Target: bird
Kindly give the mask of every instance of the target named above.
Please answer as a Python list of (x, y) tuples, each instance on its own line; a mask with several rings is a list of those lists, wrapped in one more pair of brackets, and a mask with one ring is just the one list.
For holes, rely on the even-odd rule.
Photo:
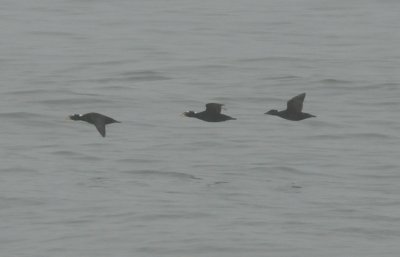
[(221, 114), (221, 111), (223, 104), (217, 103), (208, 103), (204, 106), (206, 106), (206, 110), (197, 113), (193, 111), (188, 111), (183, 113), (184, 116), (189, 117), (197, 118), (204, 121), (211, 122), (220, 122), (230, 120), (235, 120), (237, 119), (224, 114)]
[(278, 111), (273, 109), (265, 113), (271, 115), (278, 116), (285, 119), (293, 121), (298, 121), (317, 116), (308, 113), (304, 113), (302, 112), (304, 99), (305, 99), (306, 93), (302, 93), (292, 98), (288, 101), (287, 102), (287, 108), (286, 110)]
[(91, 113), (81, 114), (77, 114), (71, 115), (68, 117), (72, 120), (78, 120), (85, 121), (95, 126), (102, 137), (106, 137), (106, 132), (105, 125), (113, 123), (122, 123), (119, 121), (117, 121), (112, 118), (109, 117), (98, 113), (92, 112)]

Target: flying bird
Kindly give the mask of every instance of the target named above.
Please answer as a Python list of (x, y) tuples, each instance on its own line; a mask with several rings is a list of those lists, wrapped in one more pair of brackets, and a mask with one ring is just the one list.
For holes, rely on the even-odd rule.
[(92, 113), (88, 113), (81, 115), (82, 114), (77, 114), (71, 115), (68, 117), (72, 120), (78, 120), (85, 121), (95, 126), (100, 134), (104, 137), (106, 136), (106, 131), (105, 127), (107, 124), (116, 123), (121, 123), (121, 122), (114, 120), (114, 119), (98, 113), (90, 112)]
[(305, 99), (306, 93), (302, 93), (294, 97), (288, 101), (287, 102), (287, 108), (286, 110), (278, 111), (273, 109), (265, 113), (266, 114), (278, 116), (285, 119), (294, 121), (298, 121), (316, 116), (313, 115), (308, 113), (304, 113), (302, 112), (304, 99)]
[(227, 115), (221, 113), (221, 111), (223, 104), (215, 103), (208, 103), (205, 105), (207, 109), (201, 112), (188, 111), (183, 113), (184, 116), (189, 117), (197, 118), (204, 121), (211, 122), (218, 122), (230, 120), (236, 120), (236, 118), (231, 117)]

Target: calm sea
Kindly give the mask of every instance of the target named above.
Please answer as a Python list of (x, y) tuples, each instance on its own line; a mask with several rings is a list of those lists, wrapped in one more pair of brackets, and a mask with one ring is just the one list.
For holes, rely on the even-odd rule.
[[(400, 72), (400, 2), (387, 0), (318, 1), (314, 0), (207, 0), (201, 1), (165, 0), (43, 0), (27, 1), (1, 0), (0, 17), (0, 255), (6, 257), (80, 256), (87, 257), (165, 256), (172, 257), (242, 257), (345, 256), (353, 257), (400, 256)], [(307, 92), (303, 110), (318, 117), (294, 122), (263, 114), (270, 109), (284, 109), (289, 98)], [(186, 110), (202, 111), (206, 102), (225, 103), (224, 112), (238, 120), (219, 123), (209, 123), (180, 116)], [(123, 122), (107, 126), (107, 137), (103, 139), (91, 124), (66, 120), (67, 114), (93, 112), (105, 114)]]

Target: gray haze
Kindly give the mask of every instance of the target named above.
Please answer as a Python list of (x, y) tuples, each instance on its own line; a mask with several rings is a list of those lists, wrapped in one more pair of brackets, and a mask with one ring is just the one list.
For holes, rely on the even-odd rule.
[[(400, 1), (349, 0), (328, 1), (304, 0), (209, 0), (195, 1), (173, 0), (40, 0), (30, 1), (0, 0), (0, 143), (1, 147), (0, 190), (0, 255), (24, 257), (62, 256), (107, 257), (143, 256), (194, 257), (337, 256), (366, 257), (399, 256), (400, 250), (400, 120)], [(288, 99), (303, 92), (307, 93), (304, 110), (318, 117), (295, 123), (262, 113), (271, 109), (284, 109)], [(224, 112), (238, 120), (219, 123), (208, 123), (179, 115), (185, 110), (200, 111), (208, 101), (225, 103)], [(107, 137), (103, 139), (91, 124), (65, 120), (68, 114), (97, 111), (121, 121), (107, 126)]]

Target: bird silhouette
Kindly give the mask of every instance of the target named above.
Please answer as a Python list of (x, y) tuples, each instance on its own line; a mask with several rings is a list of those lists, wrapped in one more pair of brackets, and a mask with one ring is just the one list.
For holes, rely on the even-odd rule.
[(317, 117), (313, 115), (308, 113), (304, 113), (302, 112), (304, 99), (305, 99), (306, 93), (302, 93), (294, 97), (288, 101), (287, 102), (287, 108), (286, 110), (278, 111), (273, 109), (265, 113), (266, 114), (277, 116), (288, 120), (297, 121), (313, 117)]
[(184, 116), (189, 117), (197, 118), (204, 121), (211, 122), (218, 122), (230, 120), (236, 120), (236, 118), (231, 117), (227, 115), (221, 113), (221, 111), (223, 104), (215, 103), (208, 103), (204, 106), (206, 106), (206, 110), (197, 113), (193, 111), (184, 112), (183, 114)]
[(88, 113), (81, 115), (82, 114), (77, 114), (71, 115), (68, 117), (72, 120), (78, 120), (85, 121), (95, 126), (100, 134), (104, 137), (106, 136), (106, 131), (105, 127), (107, 124), (116, 123), (121, 123), (121, 122), (114, 120), (114, 119), (104, 115), (98, 113), (90, 112), (92, 113)]

